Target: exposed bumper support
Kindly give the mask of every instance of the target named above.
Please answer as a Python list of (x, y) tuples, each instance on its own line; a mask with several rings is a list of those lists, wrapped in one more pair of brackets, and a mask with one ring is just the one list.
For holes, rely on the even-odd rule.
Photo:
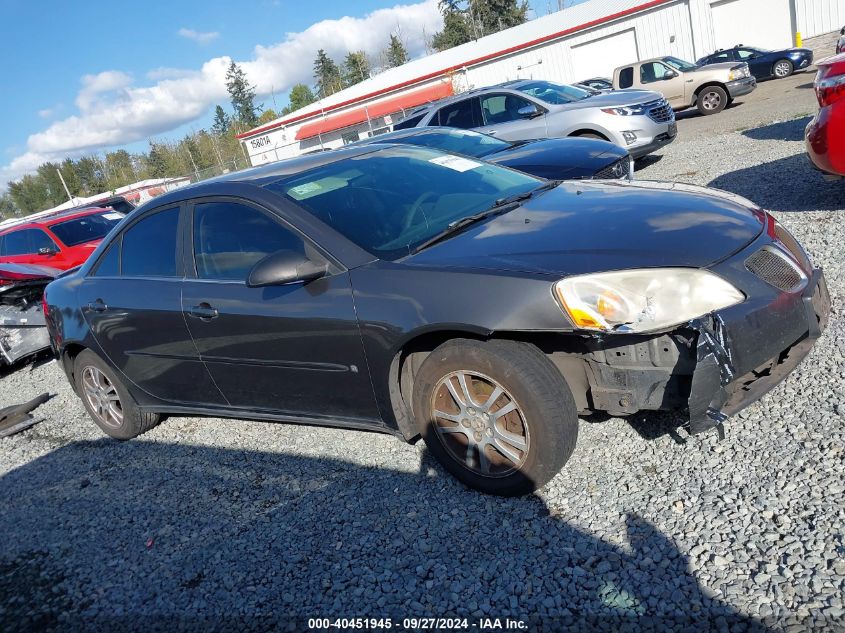
[[(737, 378), (727, 341), (727, 334), (724, 324), (718, 316), (711, 318), (709, 323), (698, 319), (690, 324), (699, 334), (697, 346), (697, 364), (693, 375), (689, 400), (689, 433), (694, 434), (714, 428), (726, 419), (760, 398), (784, 379), (806, 356), (827, 325), (830, 311), (830, 299), (826, 283), (821, 270), (815, 270), (801, 297), (806, 315), (807, 332), (785, 350), (772, 350), (773, 356), (766, 363)], [(734, 337), (741, 336), (742, 332), (735, 332)]]

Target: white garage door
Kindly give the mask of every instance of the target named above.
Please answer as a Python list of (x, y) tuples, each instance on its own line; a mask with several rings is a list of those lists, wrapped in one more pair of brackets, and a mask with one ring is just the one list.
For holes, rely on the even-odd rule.
[(576, 81), (594, 77), (612, 77), (613, 72), (616, 67), (639, 60), (636, 38), (634, 28), (619, 33), (572, 47), (571, 51), (574, 76)]
[(790, 46), (792, 41), (791, 30), (791, 21), (788, 0), (721, 0), (711, 4), (716, 48), (730, 48), (738, 44), (767, 48), (782, 48)]

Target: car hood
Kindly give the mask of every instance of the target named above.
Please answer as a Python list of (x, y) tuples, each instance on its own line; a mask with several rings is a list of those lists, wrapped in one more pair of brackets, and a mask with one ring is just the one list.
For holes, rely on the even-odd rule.
[(707, 267), (737, 252), (757, 237), (764, 228), (764, 214), (750, 202), (733, 194), (691, 185), (658, 182), (610, 183), (569, 181), (527, 202), (517, 209), (482, 223), (402, 260), (406, 265), (417, 266), (493, 270), (561, 276), (638, 267)]
[(643, 90), (636, 90), (630, 89), (628, 90), (616, 91), (594, 95), (588, 98), (568, 104), (545, 104), (553, 112), (559, 110), (569, 111), (573, 109), (587, 108), (591, 108), (595, 107), (599, 108), (614, 107), (639, 104), (661, 99), (662, 95), (656, 92)]
[(747, 62), (730, 61), (732, 62), (722, 62), (710, 64), (698, 67), (684, 72), (687, 73), (709, 72), (721, 70), (729, 71), (746, 63)]
[(522, 144), (482, 157), (487, 161), (495, 163), (542, 177), (557, 179), (590, 177), (601, 169), (626, 156), (628, 152), (610, 142), (594, 139), (569, 137), (560, 139), (543, 139)]

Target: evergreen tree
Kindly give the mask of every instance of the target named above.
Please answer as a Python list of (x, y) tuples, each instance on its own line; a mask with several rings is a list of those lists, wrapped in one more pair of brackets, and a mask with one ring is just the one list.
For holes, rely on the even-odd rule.
[(220, 105), (216, 105), (214, 120), (211, 128), (213, 133), (219, 136), (223, 136), (228, 132), (231, 122), (229, 117)]
[(298, 83), (291, 88), (289, 96), (289, 105), (284, 108), (282, 114), (287, 114), (305, 107), (317, 100), (312, 90), (306, 84)]
[(364, 51), (348, 52), (344, 62), (344, 85), (347, 87), (358, 83), (366, 79), (370, 76), (370, 64)]
[(280, 116), (272, 109), (268, 107), (261, 115), (258, 120), (258, 125), (264, 125), (278, 118)]
[(0, 193), (0, 220), (12, 218), (21, 215), (21, 210), (18, 208), (9, 192)]
[(150, 148), (145, 161), (146, 170), (149, 176), (153, 178), (162, 178), (175, 175), (169, 172), (168, 148), (162, 144), (150, 141)]
[(432, 42), (434, 48), (441, 51), (523, 23), (527, 20), (528, 5), (526, 0), (440, 0), (440, 9), (444, 19), (444, 29), (433, 37)]
[(314, 77), (316, 81), (317, 94), (320, 98), (324, 98), (338, 91), (342, 88), (342, 79), (340, 71), (337, 65), (326, 53), (324, 49), (319, 49), (314, 64)]
[(226, 84), (231, 100), (233, 110), (238, 121), (249, 129), (257, 125), (259, 114), (262, 106), (255, 104), (255, 87), (250, 84), (243, 70), (232, 60), (227, 71)]
[(385, 51), (386, 65), (387, 68), (392, 68), (400, 66), (408, 61), (408, 54), (406, 48), (397, 34), (391, 34), (388, 46)]

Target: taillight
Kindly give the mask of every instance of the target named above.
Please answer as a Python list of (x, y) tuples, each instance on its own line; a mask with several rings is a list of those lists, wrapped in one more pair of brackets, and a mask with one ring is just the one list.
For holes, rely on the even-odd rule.
[(827, 107), (845, 97), (845, 59), (841, 59), (829, 64), (823, 64), (819, 66), (819, 70), (815, 82), (815, 89), (818, 101), (821, 107)]

